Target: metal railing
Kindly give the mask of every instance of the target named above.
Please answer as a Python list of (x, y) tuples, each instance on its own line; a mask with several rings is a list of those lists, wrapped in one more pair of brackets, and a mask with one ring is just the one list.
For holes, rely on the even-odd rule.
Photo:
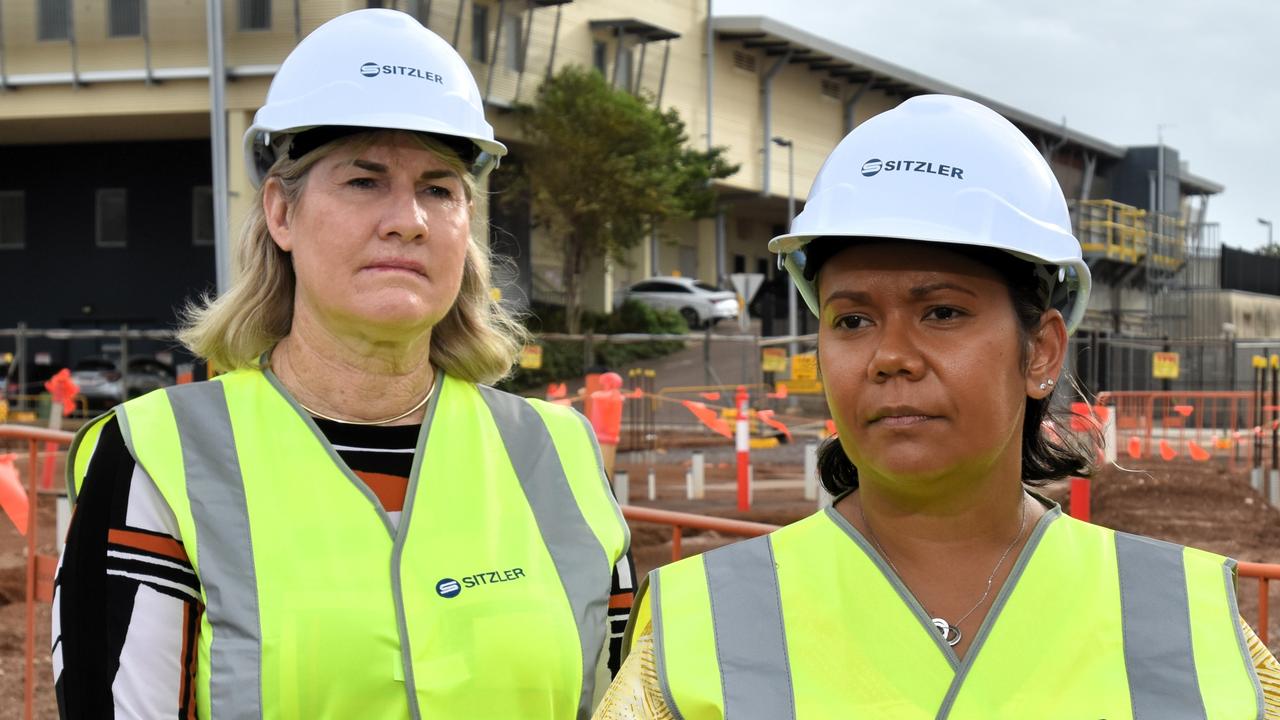
[(729, 535), (748, 538), (764, 535), (780, 528), (776, 525), (724, 518), (629, 505), (621, 506), (623, 517), (630, 521), (672, 526), (672, 562), (682, 559), (682, 541), (684, 528), (713, 531)]
[(40, 495), (36, 471), (42, 443), (69, 446), (75, 436), (69, 432), (13, 425), (0, 425), (0, 440), (11, 440), (26, 441), (28, 446), (27, 554), (25, 606), (26, 633), (24, 653), (24, 719), (29, 720), (33, 717), (35, 672), (34, 667), (36, 626), (35, 617), (35, 605), (37, 601), (52, 602), (57, 557), (38, 554), (37, 549), (38, 526), (37, 521), (38, 499)]
[(1246, 562), (1240, 562), (1237, 567), (1238, 577), (1243, 578), (1254, 578), (1258, 579), (1259, 620), (1255, 627), (1255, 631), (1261, 641), (1265, 646), (1268, 642), (1269, 604), (1269, 580), (1280, 580), (1280, 564), (1270, 564)]

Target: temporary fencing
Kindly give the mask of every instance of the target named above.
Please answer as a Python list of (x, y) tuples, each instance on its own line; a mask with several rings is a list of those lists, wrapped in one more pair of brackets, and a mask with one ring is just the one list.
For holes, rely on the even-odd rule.
[[(39, 533), (37, 518), (37, 504), (41, 494), (57, 494), (52, 492), (41, 493), (37, 480), (41, 446), (50, 443), (69, 447), (74, 435), (68, 432), (13, 425), (0, 425), (0, 441), (26, 441), (28, 454), (27, 483), (22, 495), (13, 494), (12, 487), (17, 475), (16, 471), (6, 476), (4, 472), (6, 464), (12, 470), (13, 456), (0, 456), (0, 486), (9, 485), (9, 493), (0, 496), (8, 501), (5, 505), (6, 512), (15, 505), (25, 512), (24, 523), (17, 525), (27, 538), (27, 553), (25, 607), (26, 630), (24, 670), (24, 719), (31, 720), (34, 706), (35, 610), (36, 601), (52, 603), (57, 557), (39, 554), (37, 541)], [(45, 462), (53, 461), (47, 455)]]
[(1233, 471), (1251, 466), (1249, 458), (1267, 442), (1271, 427), (1264, 428), (1267, 418), (1259, 411), (1256, 394), (1246, 391), (1221, 392), (1199, 391), (1121, 391), (1100, 393), (1096, 403), (1115, 413), (1115, 442), (1131, 460), (1158, 456), (1167, 462), (1183, 456), (1201, 462), (1217, 459), (1226, 462)]
[(1238, 578), (1255, 578), (1258, 582), (1259, 619), (1254, 628), (1259, 638), (1264, 645), (1268, 643), (1269, 605), (1269, 580), (1280, 580), (1280, 564), (1270, 564), (1246, 562), (1239, 562), (1237, 568)]

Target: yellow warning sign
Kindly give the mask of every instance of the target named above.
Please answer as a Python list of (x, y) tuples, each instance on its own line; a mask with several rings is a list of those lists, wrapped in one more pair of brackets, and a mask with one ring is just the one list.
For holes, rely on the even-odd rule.
[(816, 380), (793, 380), (785, 384), (789, 393), (797, 395), (819, 395), (823, 393), (823, 382)]
[(1178, 379), (1179, 375), (1179, 354), (1175, 352), (1157, 352), (1152, 354), (1152, 377), (1158, 379)]
[(763, 372), (786, 372), (788, 367), (787, 356), (787, 351), (783, 348), (763, 348), (761, 356), (761, 368)]
[(527, 345), (522, 349), (520, 357), (519, 365), (522, 369), (535, 370), (542, 368), (542, 347), (538, 345)]
[[(797, 354), (791, 361), (791, 379), (793, 382), (797, 380), (802, 380), (817, 381), (817, 363), (816, 354), (812, 353), (805, 353), (803, 354)], [(795, 392), (795, 387), (793, 383), (789, 383), (788, 388)]]

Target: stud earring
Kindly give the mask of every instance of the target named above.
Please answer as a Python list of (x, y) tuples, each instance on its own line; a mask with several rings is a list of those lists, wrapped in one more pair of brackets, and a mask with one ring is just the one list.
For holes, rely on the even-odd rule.
[(1042, 391), (1046, 389), (1047, 387), (1046, 383), (1040, 383), (1038, 388)]
[(1048, 379), (1047, 378), (1046, 383), (1049, 387), (1053, 387), (1055, 385), (1055, 381), (1052, 379)]

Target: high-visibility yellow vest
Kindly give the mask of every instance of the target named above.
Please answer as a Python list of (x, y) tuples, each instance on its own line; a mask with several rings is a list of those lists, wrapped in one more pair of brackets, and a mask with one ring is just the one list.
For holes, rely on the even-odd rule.
[(963, 661), (944, 643), (925, 612), (867, 542), (843, 517), (830, 508), (767, 536), (731, 545), (652, 572), (635, 621), (641, 627), (651, 617), (659, 680), (669, 706), (684, 720), (805, 720), (835, 718), (990, 720), (1250, 720), (1262, 718), (1262, 693), (1239, 627), (1233, 561), (1204, 552), (1106, 529), (1065, 517), (1056, 506), (1039, 522)]
[[(215, 381), (167, 388), (126, 403), (115, 411), (130, 452), (154, 480), (176, 517), (185, 547), (200, 581), (203, 604), (196, 691), (199, 718), (457, 718), (502, 720), (588, 718), (600, 683), (596, 669), (606, 641), (611, 571), (629, 543), (627, 528), (607, 486), (592, 435), (583, 418), (572, 410), (442, 376), (423, 423), (399, 528), (393, 527), (376, 497), (347, 467), (314, 424), (269, 372), (246, 370), (219, 376)], [(75, 450), (69, 466), (74, 493), (82, 483), (89, 453)], [(87, 428), (75, 448), (94, 443), (103, 420)]]

